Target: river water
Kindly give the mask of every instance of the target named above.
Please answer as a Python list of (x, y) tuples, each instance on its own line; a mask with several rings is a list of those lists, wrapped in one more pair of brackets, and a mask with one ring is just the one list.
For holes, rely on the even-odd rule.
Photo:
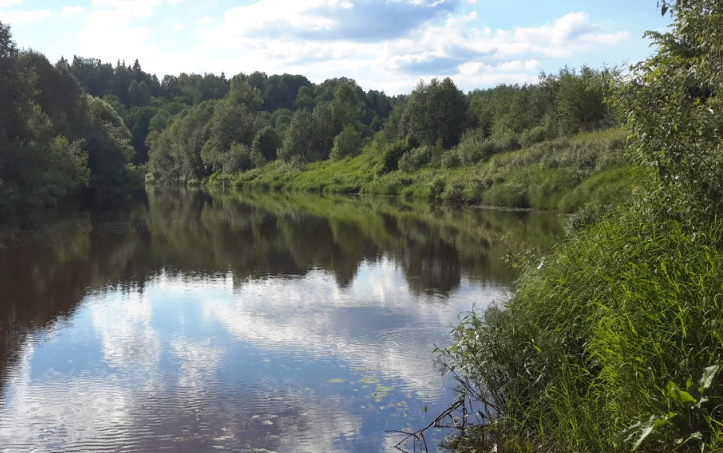
[(453, 393), (433, 365), (433, 345), (446, 345), (457, 316), (474, 306), (481, 308), (504, 297), (514, 277), (503, 261), (505, 235), (545, 248), (562, 238), (561, 217), (550, 214), (417, 206), (382, 198), (334, 198), (273, 194), (255, 194), (149, 189), (146, 196), (110, 212), (66, 214), (0, 234), (0, 451), (187, 452), (390, 452), (400, 436), (385, 431), (422, 428), (452, 401)]

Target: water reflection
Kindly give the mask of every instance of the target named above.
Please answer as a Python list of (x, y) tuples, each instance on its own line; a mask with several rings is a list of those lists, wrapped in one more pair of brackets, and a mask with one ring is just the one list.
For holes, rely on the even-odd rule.
[(394, 442), (383, 431), (421, 425), (426, 420), (423, 408), (427, 404), (432, 414), (450, 398), (429, 358), (433, 344), (443, 344), (459, 311), (499, 298), (513, 277), (499, 259), (506, 252), (498, 239), (506, 233), (544, 247), (553, 244), (561, 235), (559, 218), (550, 215), (410, 206), (383, 199), (334, 199), (304, 196), (226, 194), (150, 189), (147, 200), (112, 213), (69, 216), (40, 231), (0, 235), (0, 383), (0, 449), (10, 451), (146, 451), (164, 448), (173, 451), (383, 451)]

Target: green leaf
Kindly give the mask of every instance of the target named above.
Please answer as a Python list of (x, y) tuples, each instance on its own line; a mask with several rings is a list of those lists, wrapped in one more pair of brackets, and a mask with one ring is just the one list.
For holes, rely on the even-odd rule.
[(694, 397), (687, 392), (683, 391), (675, 384), (673, 382), (669, 382), (668, 387), (668, 394), (671, 399), (678, 404), (683, 405), (694, 405), (697, 401)]

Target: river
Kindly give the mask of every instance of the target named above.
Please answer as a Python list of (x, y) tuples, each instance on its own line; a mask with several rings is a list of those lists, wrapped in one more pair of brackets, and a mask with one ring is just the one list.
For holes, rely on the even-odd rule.
[(504, 263), (506, 236), (546, 248), (562, 239), (562, 217), (552, 214), (413, 205), (386, 198), (330, 198), (302, 195), (225, 193), (150, 188), (146, 196), (109, 212), (58, 214), (51, 219), (0, 235), (0, 451), (187, 452), (389, 452), (400, 436), (385, 431), (421, 428), (452, 401), (453, 393), (433, 365), (432, 349), (449, 341), (450, 329), (460, 314), (474, 306), (480, 309), (506, 296), (514, 275)]

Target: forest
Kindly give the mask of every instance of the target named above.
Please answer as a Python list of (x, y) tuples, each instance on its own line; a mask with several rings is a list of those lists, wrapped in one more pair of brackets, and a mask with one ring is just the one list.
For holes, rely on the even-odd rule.
[[(38, 51), (18, 49), (8, 25), (2, 25), (0, 36), (0, 63), (4, 72), (0, 101), (4, 114), (0, 122), (0, 216), (77, 201), (98, 206), (114, 204), (129, 189), (149, 184), (225, 184), (241, 175), (236, 187), (264, 172), (273, 172), (276, 179), (286, 179), (316, 162), (342, 163), (341, 167), (354, 167), (353, 159), (364, 154), (369, 172), (360, 181), (380, 188), (391, 175), (411, 174), (423, 168), (455, 169), (487, 161), (491, 156), (619, 123), (602, 94), (617, 74), (584, 67), (579, 71), (566, 68), (555, 74), (541, 74), (537, 84), (506, 86), (464, 93), (449, 79), (420, 82), (409, 95), (390, 96), (375, 90), (364, 91), (353, 79), (335, 78), (316, 84), (301, 75), (238, 74), (230, 78), (209, 74), (152, 75), (143, 71), (139, 61), (110, 63), (76, 56), (52, 64)], [(341, 184), (341, 192), (361, 192), (361, 183)], [(338, 182), (342, 175), (314, 186), (315, 191)], [(434, 188), (431, 180), (424, 185)]]

